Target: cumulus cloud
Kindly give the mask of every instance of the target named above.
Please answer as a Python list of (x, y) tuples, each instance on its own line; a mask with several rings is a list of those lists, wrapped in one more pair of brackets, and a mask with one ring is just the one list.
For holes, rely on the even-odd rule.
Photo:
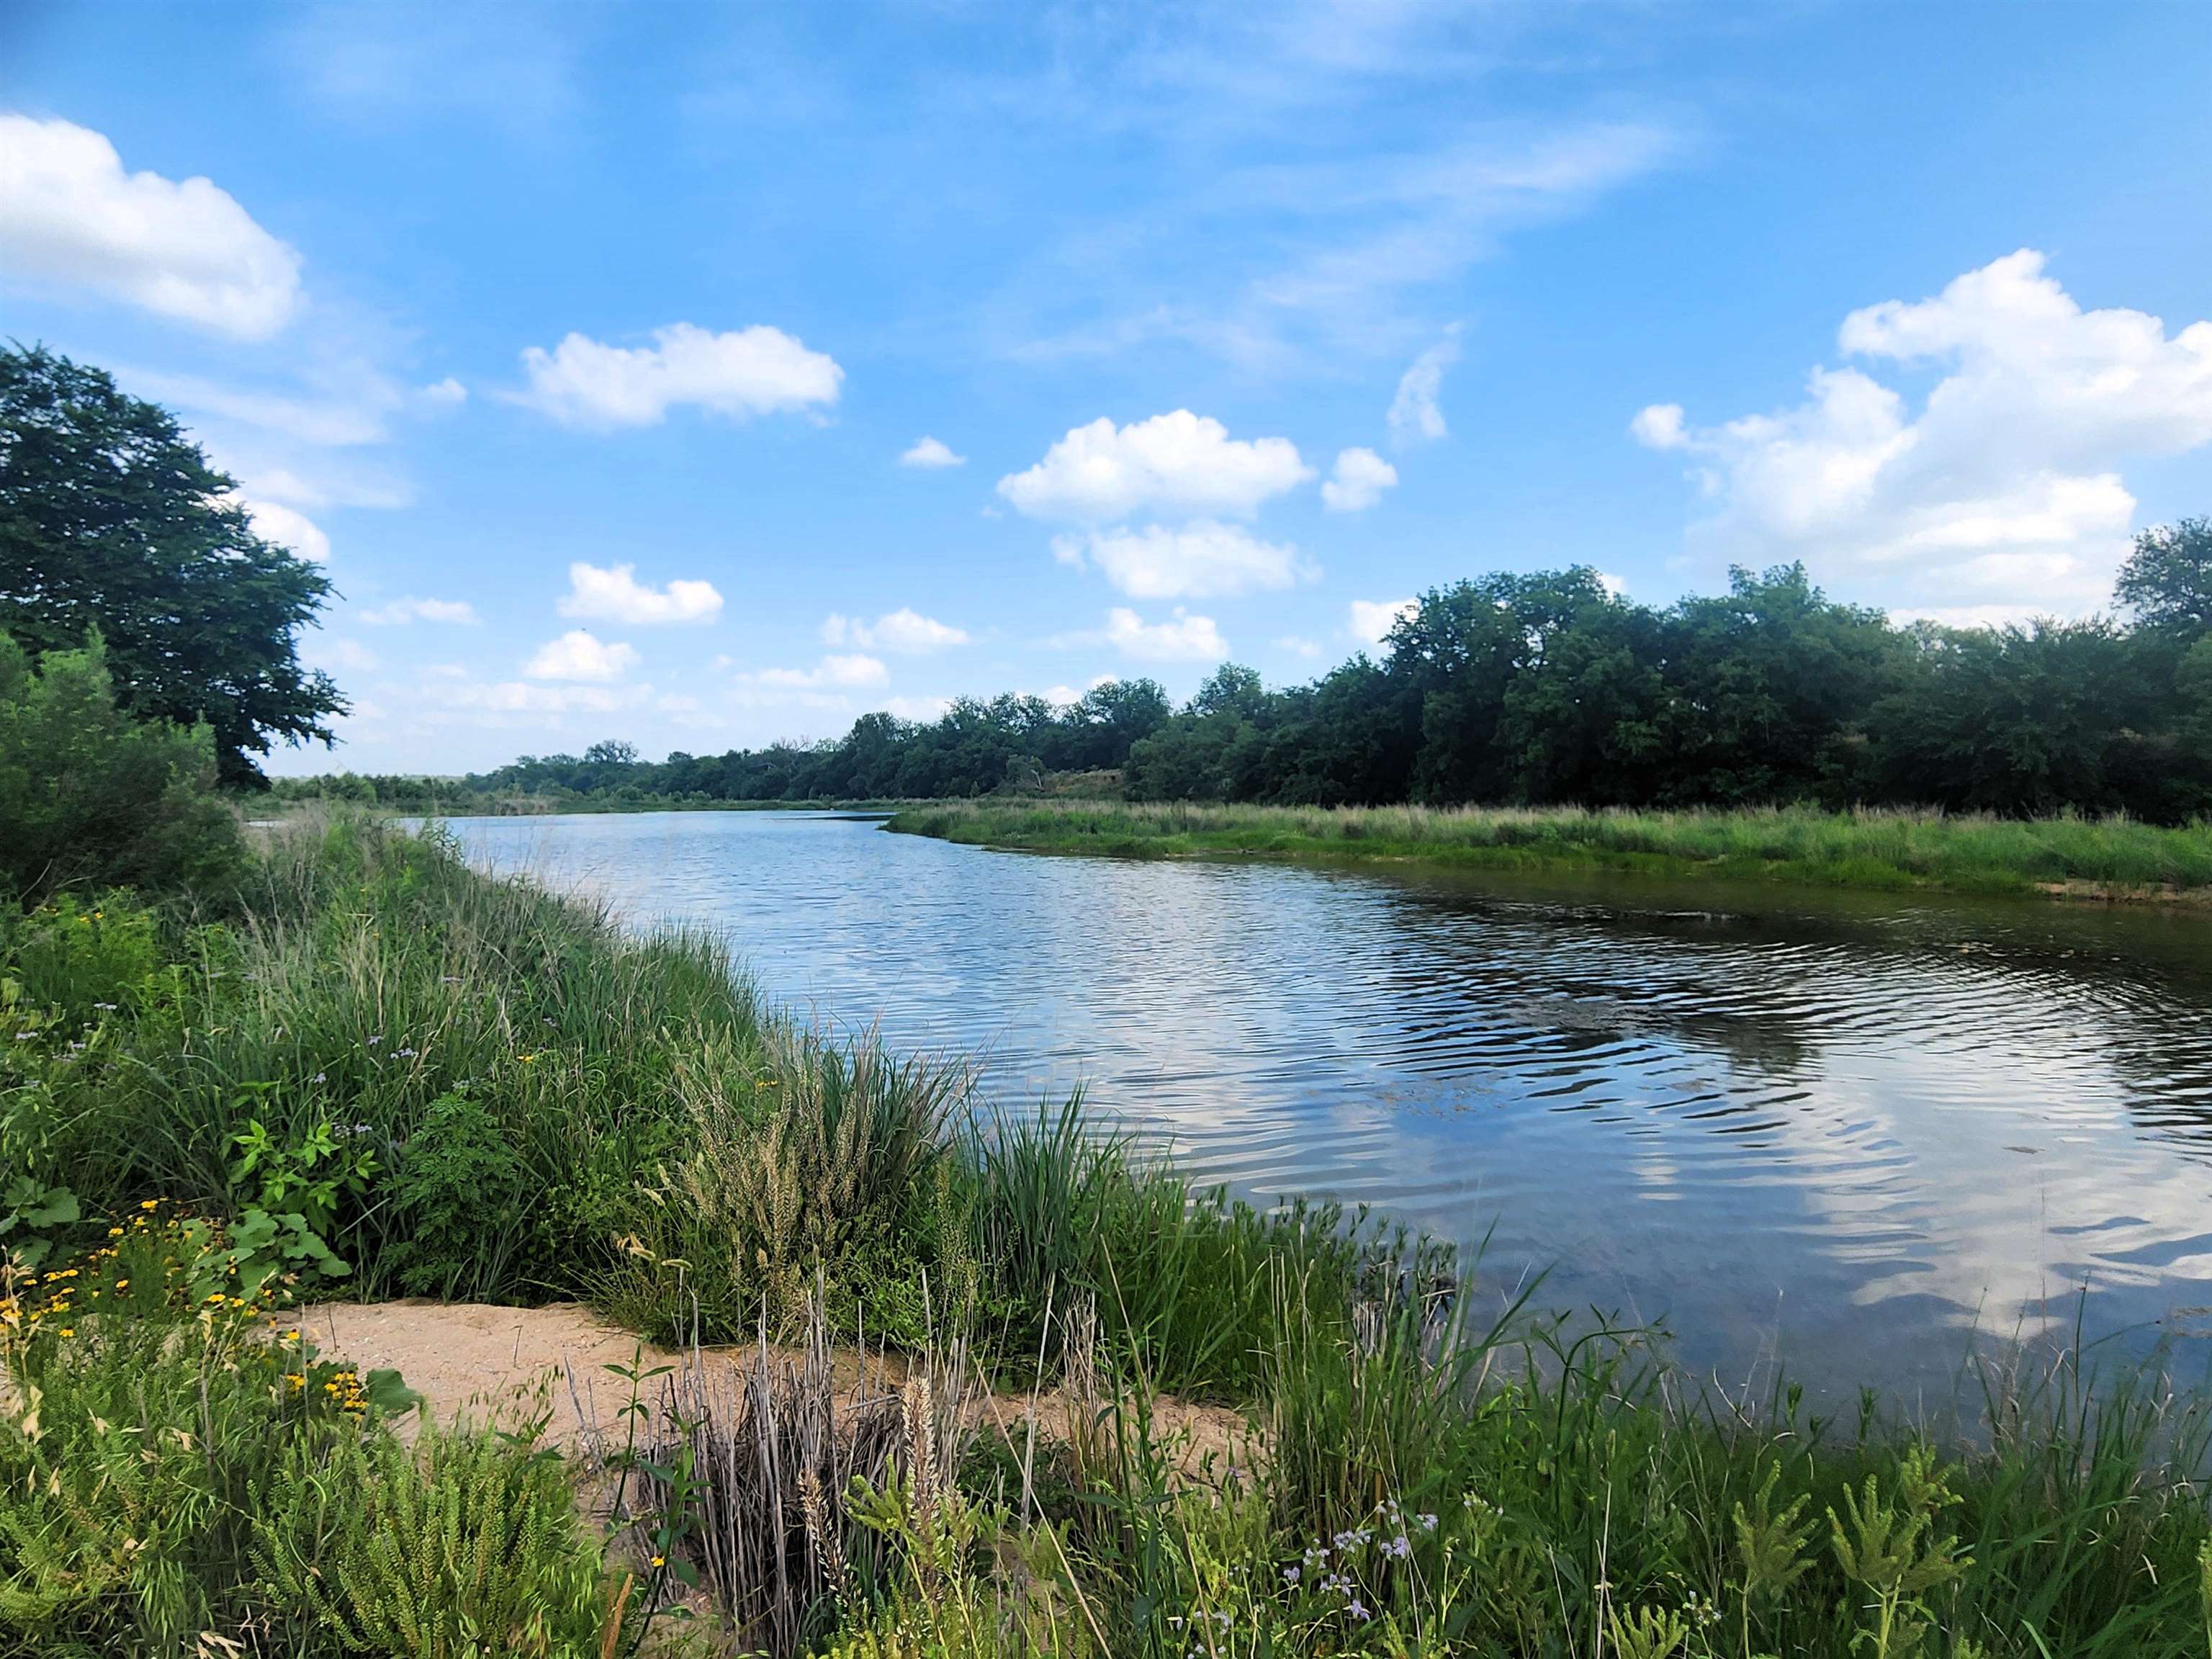
[(1137, 599), (1228, 597), (1261, 590), (1279, 590), (1318, 575), (1317, 569), (1302, 559), (1295, 545), (1261, 541), (1241, 526), (1201, 518), (1176, 528), (1153, 525), (1140, 530), (1116, 528), (1055, 538), (1053, 549), (1058, 561), (1073, 567), (1096, 566), (1118, 590)]
[(515, 398), (568, 425), (599, 429), (657, 424), (672, 407), (688, 404), (734, 418), (828, 407), (836, 403), (845, 372), (830, 356), (810, 350), (798, 339), (772, 326), (757, 325), (719, 334), (686, 322), (653, 331), (652, 347), (625, 348), (602, 343), (576, 331), (567, 335), (551, 353), (532, 346), (521, 354), (528, 385)]
[(456, 378), (449, 375), (422, 387), (420, 393), (422, 398), (431, 404), (449, 407), (457, 406), (465, 402), (468, 396), (467, 387)]
[(1107, 641), (1129, 656), (1146, 660), (1170, 661), (1200, 660), (1220, 661), (1231, 653), (1212, 618), (1190, 614), (1178, 606), (1170, 621), (1146, 624), (1133, 609), (1117, 607), (1109, 611), (1105, 635)]
[(1643, 446), (1656, 450), (1679, 449), (1686, 447), (1686, 411), (1680, 404), (1652, 404), (1639, 410), (1631, 420), (1629, 429), (1632, 437)]
[(418, 622), (441, 624), (477, 625), (481, 620), (469, 602), (408, 596), (361, 613), (360, 621), (379, 626), (404, 625)]
[(1384, 490), (1395, 486), (1399, 479), (1395, 468), (1369, 447), (1350, 447), (1340, 452), (1336, 459), (1332, 477), (1323, 483), (1321, 493), (1326, 508), (1339, 512), (1358, 512), (1376, 505)]
[(1413, 598), (1393, 601), (1352, 600), (1348, 606), (1347, 631), (1352, 638), (1370, 647), (1379, 646), (1399, 619), (1416, 613), (1419, 603)]
[(622, 642), (603, 643), (584, 629), (574, 629), (542, 646), (530, 659), (523, 672), (531, 679), (570, 682), (605, 683), (619, 679), (638, 663), (638, 653), (630, 645)]
[(864, 654), (826, 654), (810, 670), (770, 669), (744, 678), (763, 686), (794, 690), (878, 688), (889, 684), (890, 676), (886, 665), (876, 658)]
[(1073, 428), (1032, 467), (1000, 479), (997, 492), (1024, 515), (1090, 524), (1109, 523), (1145, 510), (1249, 516), (1265, 501), (1314, 477), (1288, 439), (1232, 440), (1221, 422), (1179, 410), (1118, 428), (1107, 417)]
[(237, 201), (204, 176), (175, 181), (150, 172), (126, 173), (116, 148), (103, 135), (66, 121), (0, 114), (0, 272), (60, 287), (89, 290), (237, 338), (263, 340), (285, 326), (300, 306), (300, 255), (259, 226)]
[(724, 601), (717, 589), (705, 580), (677, 579), (660, 590), (636, 581), (632, 563), (603, 568), (579, 560), (569, 565), (570, 590), (556, 603), (560, 614), (574, 618), (614, 621), (634, 625), (708, 623), (720, 615)]
[(327, 562), (331, 550), (328, 536), (312, 520), (295, 508), (275, 502), (248, 498), (242, 501), (257, 535), (286, 547), (304, 559), (315, 562)]
[(820, 631), (823, 643), (832, 646), (853, 646), (866, 649), (880, 649), (901, 654), (922, 654), (970, 643), (968, 632), (903, 607), (871, 621), (833, 613), (826, 618)]
[(2118, 468), (2135, 457), (2179, 453), (2212, 442), (2212, 321), (2197, 320), (2169, 337), (2160, 319), (2129, 309), (2084, 310), (2045, 269), (2045, 256), (2026, 248), (1959, 277), (1932, 299), (1884, 301), (1849, 314), (1838, 331), (1838, 352), (1875, 366), (1938, 374), (1918, 408), (1864, 367), (1815, 368), (1802, 404), (1704, 428), (1668, 404), (1641, 410), (1630, 428), (1641, 443), (1690, 458), (1693, 478), (1717, 510), (1692, 530), (1692, 546), (1723, 558), (1800, 557), (1838, 589), (1923, 615), (1964, 622), (2041, 613), (2080, 614), (2106, 603), (2136, 507)]
[(1442, 339), (1420, 354), (1402, 374), (1387, 417), (1393, 440), (1401, 446), (1442, 439), (1449, 431), (1439, 401), (1444, 372), (1460, 356), (1456, 326)]
[(925, 435), (901, 453), (898, 463), (902, 466), (914, 469), (933, 470), (957, 467), (965, 465), (966, 458), (953, 452), (948, 446), (934, 437)]

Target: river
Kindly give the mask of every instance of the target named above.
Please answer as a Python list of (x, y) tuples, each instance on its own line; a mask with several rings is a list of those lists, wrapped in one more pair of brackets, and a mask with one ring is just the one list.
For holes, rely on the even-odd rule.
[(1666, 1324), (1684, 1361), (1735, 1388), (1780, 1362), (1807, 1378), (1946, 1400), (1973, 1336), (2065, 1340), (2078, 1315), (2118, 1358), (2166, 1340), (2192, 1379), (2212, 1354), (2212, 915), (2100, 906), (1400, 868), (1352, 871), (1237, 861), (1131, 861), (1003, 853), (885, 833), (875, 822), (836, 815), (737, 812), (451, 820), (475, 860), (603, 895), (638, 926), (673, 921), (723, 930), (769, 997), (834, 1026), (879, 1025), (894, 1046), (974, 1054), (988, 1097), (1015, 1109), (1073, 1089), (1172, 1149), (1191, 1170), (1260, 1200), (1304, 1191), (1366, 1204), (1481, 1250), (1484, 1294), (1503, 1298), (1540, 1273), (1540, 1304)]

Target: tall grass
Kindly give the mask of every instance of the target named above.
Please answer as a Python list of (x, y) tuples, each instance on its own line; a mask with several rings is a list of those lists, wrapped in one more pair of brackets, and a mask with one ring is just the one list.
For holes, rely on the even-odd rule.
[(1051, 851), (1160, 856), (1215, 854), (1366, 860), (1426, 860), (1505, 867), (1579, 866), (1780, 880), (1875, 889), (1926, 886), (1981, 892), (2021, 891), (2069, 883), (2133, 891), (2212, 887), (2212, 820), (2168, 829), (2119, 817), (2017, 820), (1882, 808), (1838, 812), (1807, 807), (1679, 811), (1402, 806), (1328, 808), (1067, 801), (1046, 804), (946, 803), (901, 811), (890, 828), (965, 842)]

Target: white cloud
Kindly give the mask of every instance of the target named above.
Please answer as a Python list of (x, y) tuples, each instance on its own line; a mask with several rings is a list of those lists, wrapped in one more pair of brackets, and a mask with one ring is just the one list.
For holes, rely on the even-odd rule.
[(941, 717), (951, 708), (951, 699), (941, 696), (893, 696), (886, 702), (886, 711), (902, 720), (925, 724), (933, 722)]
[(104, 135), (65, 121), (0, 114), (0, 268), (13, 276), (94, 291), (238, 338), (262, 340), (284, 326), (300, 305), (300, 255), (260, 227), (235, 199), (203, 176), (176, 182), (150, 172), (125, 173), (118, 151)]
[(546, 685), (513, 682), (483, 683), (440, 676), (426, 676), (419, 688), (424, 702), (436, 705), (498, 714), (610, 713), (641, 707), (650, 700), (653, 689), (646, 684), (617, 688), (574, 684)]
[(1267, 498), (1288, 490), (1314, 476), (1287, 438), (1232, 441), (1219, 421), (1179, 410), (1117, 428), (1109, 417), (1073, 428), (1030, 469), (1000, 478), (997, 492), (1026, 516), (1104, 524), (1146, 509), (1249, 516)]
[(2127, 309), (2085, 311), (2045, 270), (2043, 254), (2024, 249), (1959, 277), (1931, 300), (1883, 302), (1849, 314), (1838, 331), (1841, 352), (1903, 368), (1936, 368), (1941, 376), (1915, 411), (1904, 393), (1857, 367), (1814, 369), (1804, 403), (1709, 428), (1691, 428), (1672, 405), (1653, 405), (1631, 425), (1639, 441), (1691, 457), (1694, 478), (1717, 510), (1692, 531), (1693, 545), (1715, 556), (1764, 562), (1799, 556), (1838, 590), (1923, 614), (1968, 618), (2085, 612), (2106, 603), (2136, 507), (2118, 469), (2130, 458), (2182, 453), (2212, 442), (2212, 321), (2197, 321), (2169, 337), (2160, 319)]
[(1600, 571), (1597, 574), (1597, 580), (1606, 593), (1612, 598), (1617, 599), (1624, 598), (1628, 591), (1628, 584), (1626, 579), (1613, 574)]
[(733, 417), (834, 405), (845, 373), (829, 356), (807, 349), (799, 340), (772, 326), (757, 325), (720, 334), (683, 322), (653, 331), (653, 347), (626, 348), (605, 344), (575, 331), (566, 336), (551, 353), (533, 346), (521, 355), (530, 386), (515, 398), (568, 425), (601, 429), (659, 423), (672, 406), (689, 404)]
[(1384, 490), (1395, 486), (1399, 480), (1395, 468), (1369, 447), (1351, 447), (1341, 451), (1336, 459), (1333, 477), (1322, 483), (1321, 494), (1326, 508), (1340, 512), (1360, 512), (1376, 504)]
[(966, 458), (955, 453), (946, 445), (934, 437), (925, 435), (900, 454), (899, 465), (912, 469), (934, 470), (957, 467), (965, 465)]
[(456, 378), (450, 375), (422, 387), (419, 395), (432, 404), (451, 407), (465, 404), (468, 396), (467, 387)]
[(469, 602), (408, 596), (362, 613), (358, 620), (373, 625), (394, 626), (420, 622), (442, 624), (477, 625), (481, 620)]
[(1317, 641), (1303, 636), (1285, 635), (1274, 640), (1273, 643), (1277, 649), (1310, 659), (1322, 656), (1324, 647)]
[(1637, 441), (1656, 451), (1686, 447), (1685, 410), (1678, 404), (1650, 405), (1639, 410), (1631, 422), (1629, 430)]
[(245, 498), (243, 501), (255, 532), (265, 539), (284, 545), (302, 558), (318, 563), (328, 561), (331, 550), (328, 536), (305, 514), (290, 507), (269, 501)]
[(1109, 612), (1105, 640), (1129, 656), (1147, 660), (1173, 661), (1191, 660), (1218, 661), (1228, 658), (1229, 649), (1212, 617), (1191, 615), (1177, 606), (1170, 621), (1148, 624), (1132, 609), (1116, 607)]
[(603, 643), (584, 629), (574, 629), (540, 647), (523, 670), (527, 678), (541, 680), (604, 683), (619, 679), (639, 661), (637, 652), (626, 642)]
[(1261, 541), (1240, 526), (1202, 519), (1173, 528), (1153, 525), (1140, 530), (1117, 528), (1054, 538), (1053, 552), (1060, 562), (1078, 568), (1093, 564), (1121, 591), (1139, 599), (1226, 597), (1261, 590), (1279, 590), (1318, 575), (1318, 569), (1301, 559), (1295, 545)]
[(739, 678), (768, 687), (797, 690), (832, 688), (864, 689), (887, 686), (890, 677), (884, 663), (866, 654), (832, 654), (824, 655), (814, 668), (808, 670), (770, 669)]
[(1394, 601), (1352, 600), (1348, 608), (1347, 630), (1352, 637), (1369, 646), (1380, 646), (1397, 621), (1417, 611), (1419, 600), (1408, 599)]
[(313, 665), (357, 672), (373, 672), (380, 664), (375, 654), (356, 641), (343, 637), (325, 636), (312, 640), (303, 647), (302, 654)]
[(660, 590), (637, 582), (632, 563), (603, 568), (579, 560), (569, 565), (570, 590), (556, 603), (559, 613), (571, 618), (609, 620), (635, 625), (651, 625), (709, 623), (720, 614), (724, 601), (719, 592), (706, 580), (677, 579)]
[(905, 608), (880, 616), (872, 623), (834, 613), (825, 618), (820, 631), (823, 643), (832, 646), (851, 645), (866, 649), (880, 649), (901, 654), (922, 654), (970, 643), (968, 632)]
[(1442, 339), (1421, 353), (1402, 374), (1387, 416), (1393, 440), (1401, 446), (1420, 441), (1431, 441), (1446, 436), (1448, 429), (1439, 401), (1444, 372), (1460, 356), (1456, 325)]

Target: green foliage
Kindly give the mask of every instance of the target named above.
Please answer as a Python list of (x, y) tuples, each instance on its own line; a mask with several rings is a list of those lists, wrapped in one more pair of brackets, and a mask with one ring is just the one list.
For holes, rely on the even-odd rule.
[(135, 720), (118, 708), (109, 674), (106, 647), (96, 633), (80, 648), (50, 648), (34, 669), (16, 641), (0, 632), (0, 896), (34, 902), (70, 885), (132, 885), (160, 893), (190, 889), (206, 901), (220, 902), (228, 893), (243, 858), (235, 819), (216, 793), (216, 757), (209, 728)]
[(320, 1458), (292, 1454), (276, 1473), (251, 1550), (264, 1594), (293, 1621), (308, 1624), (326, 1650), (349, 1654), (405, 1655), (410, 1659), (584, 1659), (599, 1655), (604, 1618), (598, 1550), (584, 1537), (574, 1512), (572, 1474), (556, 1454), (508, 1438), (445, 1431), (428, 1425), (412, 1449), (390, 1436), (349, 1439)]
[(158, 997), (165, 957), (154, 915), (126, 892), (112, 892), (89, 902), (65, 892), (30, 913), (15, 929), (9, 967), (27, 1002), (52, 1011), (74, 1027), (96, 1024), (98, 1014), (127, 1005), (137, 1006)]
[(266, 754), (273, 740), (330, 740), (329, 718), (346, 707), (329, 678), (297, 662), (297, 630), (312, 622), (331, 590), (328, 579), (307, 562), (256, 533), (228, 477), (213, 469), (167, 410), (118, 392), (111, 376), (38, 348), (0, 347), (0, 630), (38, 657), (73, 652), (95, 630), (105, 637), (125, 709), (142, 721), (211, 729), (213, 756), (227, 783), (258, 781), (251, 755)]
[(386, 1255), (406, 1293), (466, 1300), (495, 1293), (507, 1284), (507, 1255), (517, 1243), (526, 1172), (489, 1111), (458, 1086), (430, 1102), (403, 1152), (391, 1194), (398, 1212), (396, 1238)]
[(2151, 527), (2139, 532), (2116, 585), (2116, 599), (2149, 627), (2197, 640), (2212, 632), (2212, 517), (2182, 519), (2171, 526)]
[[(291, 1611), (252, 1566), (249, 1557), (285, 1468), (322, 1466), (381, 1430), (380, 1412), (406, 1403), (393, 1378), (363, 1379), (283, 1328), (274, 1289), (240, 1295), (229, 1282), (221, 1229), (151, 1200), (112, 1229), (107, 1243), (0, 1302), (0, 1654), (101, 1656), (190, 1652), (205, 1632), (232, 1640)], [(285, 1649), (301, 1655), (360, 1651), (329, 1646)]]

